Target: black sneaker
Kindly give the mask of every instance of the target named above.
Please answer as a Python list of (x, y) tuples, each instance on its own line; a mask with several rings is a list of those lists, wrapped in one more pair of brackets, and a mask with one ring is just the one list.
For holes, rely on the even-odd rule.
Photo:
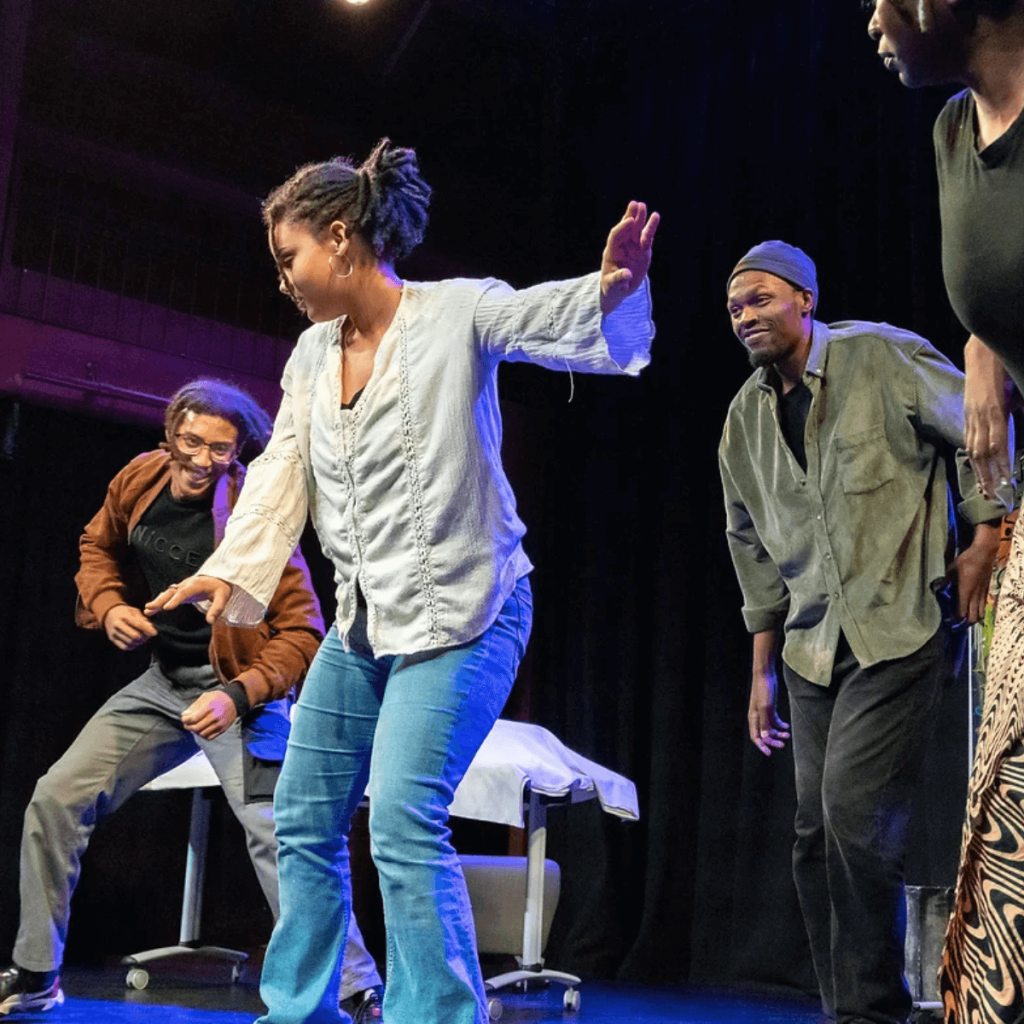
[(383, 992), (380, 986), (367, 989), (341, 1001), (340, 1005), (351, 1017), (354, 1024), (383, 1024), (382, 1008), (381, 1003)]
[(48, 1011), (63, 1004), (65, 998), (60, 986), (58, 971), (44, 972), (31, 972), (13, 965), (0, 973), (0, 1016), (24, 1013), (38, 1013)]

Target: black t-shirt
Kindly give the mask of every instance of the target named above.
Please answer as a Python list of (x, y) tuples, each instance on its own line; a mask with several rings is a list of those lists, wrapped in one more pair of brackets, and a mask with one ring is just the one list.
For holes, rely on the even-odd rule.
[(977, 152), (975, 102), (968, 90), (951, 99), (937, 118), (933, 132), (939, 184), (944, 279), (951, 303), (962, 324), (1000, 355), (1019, 387), (1024, 388), (1024, 113), (997, 141)]
[[(169, 482), (143, 515), (131, 534), (130, 545), (146, 580), (152, 597), (195, 572), (215, 549), (215, 538), (212, 505), (213, 487), (206, 497), (193, 501), (180, 501), (173, 498)], [(167, 668), (208, 664), (211, 629), (202, 614), (191, 604), (161, 614), (153, 620), (159, 634), (154, 642), (156, 657)]]
[(807, 463), (805, 445), (805, 437), (806, 423), (812, 399), (810, 390), (801, 380), (787, 394), (778, 389), (780, 428), (787, 443), (802, 470), (806, 473)]

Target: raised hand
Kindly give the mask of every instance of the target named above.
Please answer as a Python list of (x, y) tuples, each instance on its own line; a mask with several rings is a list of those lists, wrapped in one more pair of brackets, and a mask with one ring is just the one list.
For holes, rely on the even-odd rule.
[(191, 576), (177, 584), (173, 584), (145, 605), (145, 614), (151, 617), (162, 611), (169, 610), (186, 603), (193, 604), (208, 601), (209, 605), (205, 614), (206, 621), (211, 624), (221, 615), (231, 594), (231, 585), (225, 581), (210, 576)]
[(628, 204), (624, 217), (611, 229), (602, 255), (601, 278), (601, 309), (604, 316), (614, 311), (622, 301), (636, 290), (644, 280), (651, 262), (653, 241), (661, 216), (655, 212), (648, 217), (646, 203), (633, 201)]

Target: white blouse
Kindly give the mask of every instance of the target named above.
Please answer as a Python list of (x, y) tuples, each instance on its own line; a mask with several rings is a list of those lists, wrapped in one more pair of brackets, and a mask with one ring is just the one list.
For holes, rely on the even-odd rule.
[(248, 625), (259, 622), (310, 512), (325, 554), (334, 563), (338, 602), (337, 627), (344, 645), (357, 611), (357, 583), (367, 603), (367, 632), (375, 657), (449, 647), (475, 639), (491, 625), (519, 579), (533, 568), (520, 543), (525, 532), (500, 460), (502, 434), (496, 373), (501, 360), (528, 361), (554, 369), (635, 375), (647, 364), (654, 331), (648, 282), (605, 318), (600, 313), (600, 274), (515, 291), (501, 281), (457, 279), (433, 283), (405, 283), (397, 311), (376, 352), (371, 377), (353, 410), (340, 408), (341, 320), (312, 326), (302, 333), (282, 375), (283, 399), (268, 448), (252, 465), (220, 546), (199, 571), (232, 583), (226, 621)]

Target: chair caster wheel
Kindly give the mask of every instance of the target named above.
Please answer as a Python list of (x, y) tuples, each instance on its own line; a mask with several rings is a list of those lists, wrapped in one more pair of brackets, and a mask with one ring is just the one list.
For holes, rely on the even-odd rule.
[(143, 990), (147, 988), (150, 979), (149, 974), (145, 969), (135, 967), (130, 969), (127, 973), (126, 978), (126, 986), (138, 990)]
[(499, 998), (493, 997), (488, 999), (487, 1006), (488, 1018), (493, 1021), (497, 1021), (501, 1018), (503, 1011), (503, 1005)]
[(565, 1010), (569, 1012), (577, 1012), (580, 1007), (580, 994), (578, 990), (570, 987), (565, 990), (563, 998), (563, 1005)]

